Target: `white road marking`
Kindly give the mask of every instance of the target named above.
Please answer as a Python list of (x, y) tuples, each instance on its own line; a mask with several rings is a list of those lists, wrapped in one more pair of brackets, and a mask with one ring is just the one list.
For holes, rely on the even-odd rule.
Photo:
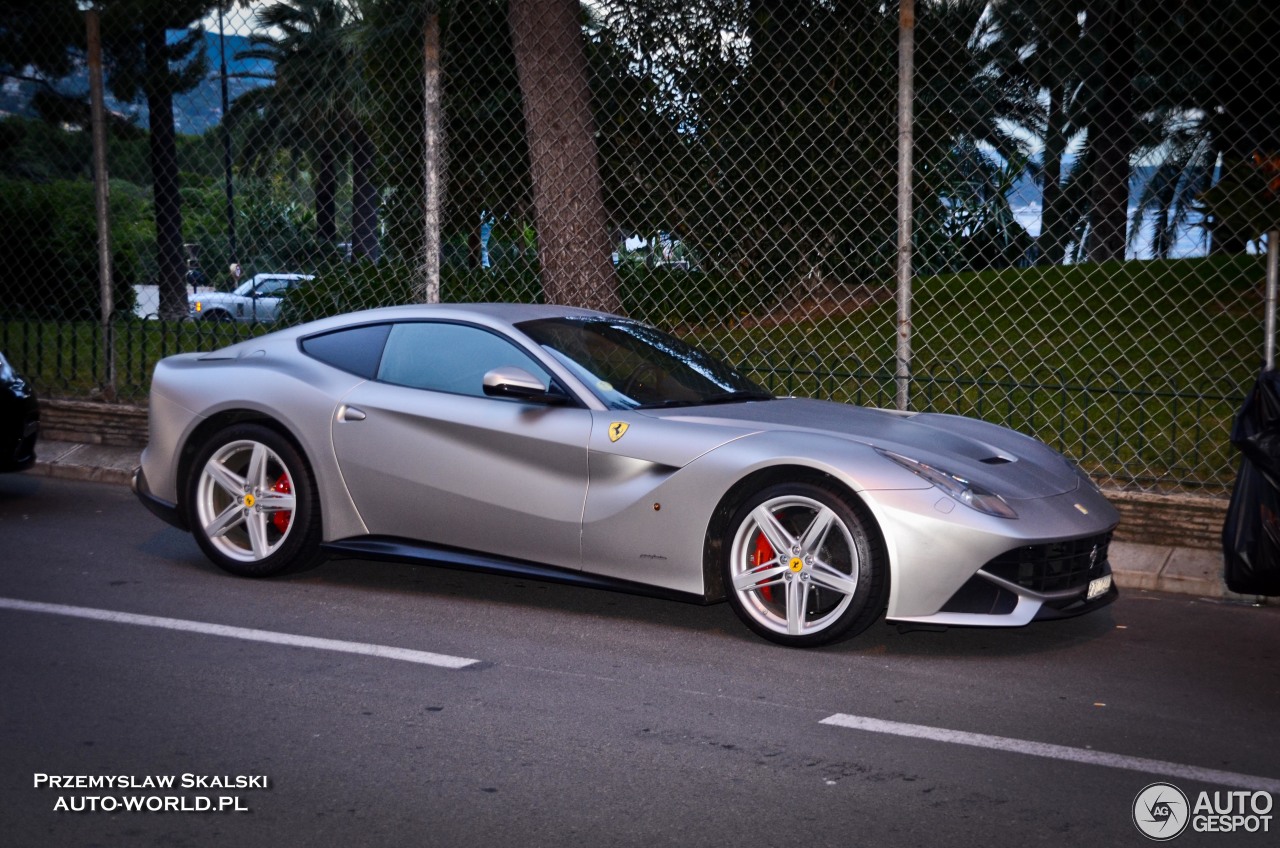
[(283, 645), (356, 654), (423, 664), (452, 669), (461, 669), (480, 664), (478, 660), (388, 646), (329, 639), (209, 623), (120, 612), (100, 609), (0, 598), (0, 608), (82, 618), (117, 623), (159, 628)]
[(1280, 780), (1192, 766), (1176, 763), (1045, 743), (842, 714), (834, 714), (819, 723), (876, 733), (887, 734), (1016, 753), (1085, 764), (1138, 771), (1162, 776), (1280, 794)]

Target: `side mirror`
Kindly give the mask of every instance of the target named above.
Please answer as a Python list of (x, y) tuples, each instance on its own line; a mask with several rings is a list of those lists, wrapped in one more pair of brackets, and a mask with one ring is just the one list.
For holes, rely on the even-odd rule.
[(555, 405), (567, 403), (570, 397), (556, 390), (548, 391), (540, 380), (524, 369), (514, 366), (504, 366), (488, 371), (483, 378), (483, 391), (486, 396), (511, 398), (536, 403)]

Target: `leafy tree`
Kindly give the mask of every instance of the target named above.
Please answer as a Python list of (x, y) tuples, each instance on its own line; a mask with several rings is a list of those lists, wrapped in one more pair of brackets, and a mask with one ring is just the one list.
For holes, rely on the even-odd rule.
[(83, 48), (86, 35), (85, 22), (76, 0), (7, 0), (3, 14), (0, 18), (0, 79), (18, 79), (34, 82), (50, 90), (52, 82), (70, 73), (75, 66), (78, 48)]

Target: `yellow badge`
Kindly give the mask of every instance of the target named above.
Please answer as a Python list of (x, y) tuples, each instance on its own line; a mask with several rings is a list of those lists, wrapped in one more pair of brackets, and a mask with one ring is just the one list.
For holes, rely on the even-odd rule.
[(616, 421), (611, 423), (608, 431), (611, 442), (617, 442), (626, 433), (629, 428), (629, 424), (621, 421)]
[(243, 506), (247, 508), (252, 508), (255, 504), (256, 500), (253, 494), (249, 493), (244, 495), (243, 500)]
[(792, 557), (789, 562), (789, 567), (792, 572), (797, 573), (803, 570), (804, 563), (799, 557)]

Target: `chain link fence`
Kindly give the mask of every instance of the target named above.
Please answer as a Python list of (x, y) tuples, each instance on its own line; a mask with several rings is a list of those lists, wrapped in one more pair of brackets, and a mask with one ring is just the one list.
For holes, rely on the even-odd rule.
[[(1280, 162), (1280, 8), (1269, 0), (914, 0), (445, 0), (99, 1), (100, 38), (89, 39), (84, 2), (16, 0), (0, 22), (0, 349), (46, 394), (142, 401), (155, 360), (178, 350), (207, 349), (324, 314), (416, 300), (546, 300), (613, 309), (654, 322), (746, 366), (772, 390), (866, 404), (975, 415), (1033, 433), (1078, 460), (1103, 483), (1142, 490), (1223, 494), (1235, 476), (1229, 422), (1262, 363), (1266, 232), (1276, 225)], [(108, 214), (96, 214), (90, 86), (96, 48), (103, 67)], [(109, 236), (109, 284), (102, 273), (99, 222)]]

